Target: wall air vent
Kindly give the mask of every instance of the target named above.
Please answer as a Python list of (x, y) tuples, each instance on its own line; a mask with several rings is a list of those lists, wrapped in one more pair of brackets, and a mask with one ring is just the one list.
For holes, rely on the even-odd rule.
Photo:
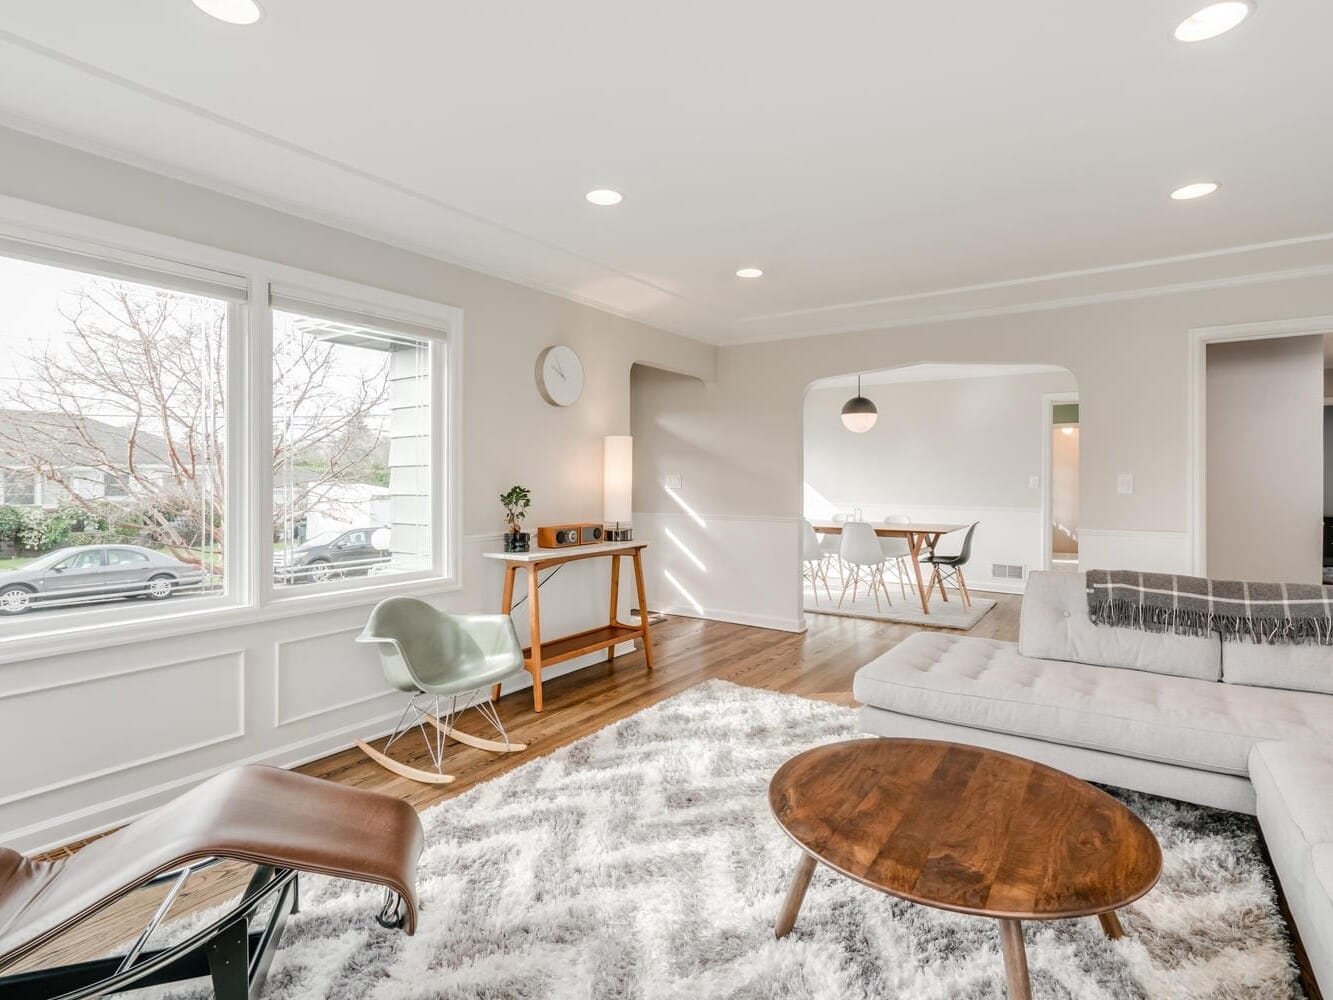
[(993, 564), (992, 569), (992, 578), (997, 579), (1023, 579), (1025, 574), (1023, 565)]

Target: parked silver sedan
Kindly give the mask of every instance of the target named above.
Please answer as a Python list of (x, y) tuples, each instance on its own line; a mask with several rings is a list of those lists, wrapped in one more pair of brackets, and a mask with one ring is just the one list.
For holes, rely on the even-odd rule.
[(145, 597), (152, 600), (164, 600), (183, 590), (199, 590), (205, 576), (201, 568), (181, 561), (165, 553), (135, 545), (93, 545), (62, 548), (47, 554), (16, 570), (0, 573), (0, 614), (18, 615), (37, 607), (69, 605), (110, 598)]

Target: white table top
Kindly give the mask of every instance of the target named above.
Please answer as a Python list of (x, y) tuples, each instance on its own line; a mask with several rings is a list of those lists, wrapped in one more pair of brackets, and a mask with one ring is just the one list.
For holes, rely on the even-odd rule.
[(627, 542), (608, 542), (547, 548), (532, 547), (529, 552), (482, 552), (483, 557), (508, 562), (528, 564), (562, 556), (607, 554), (635, 549), (644, 547), (647, 543), (642, 541), (631, 541)]

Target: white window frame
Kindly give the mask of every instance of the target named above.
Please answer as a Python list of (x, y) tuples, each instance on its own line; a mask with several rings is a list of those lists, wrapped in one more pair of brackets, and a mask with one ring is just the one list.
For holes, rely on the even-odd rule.
[[(6, 620), (5, 625), (24, 624), (0, 635), (0, 664), (121, 645), (373, 604), (389, 594), (438, 595), (461, 591), (463, 312), (457, 307), (14, 198), (0, 194), (0, 238), (29, 242), (143, 271), (146, 282), (154, 272), (167, 279), (217, 281), (247, 288), (248, 302), (229, 311), (232, 325), (227, 338), (226, 378), (228, 437), (227, 536), (234, 540), (229, 551), (225, 594), (191, 600), (188, 606), (155, 606), (147, 616), (129, 602), (101, 605), (42, 624), (39, 618)], [(431, 351), (432, 395), (432, 567), (427, 571), (360, 580), (306, 594), (277, 593), (273, 584), (271, 530), (273, 507), (271, 383), (273, 331), (268, 289), (274, 285), (316, 304), (379, 318), (392, 330), (396, 323), (433, 331)]]
[[(292, 308), (308, 308), (311, 317), (341, 313), (364, 319), (368, 328), (391, 333), (399, 331), (427, 342), (429, 350), (431, 452), (430, 459), (431, 547), (431, 566), (425, 570), (393, 574), (378, 584), (370, 577), (325, 582), (320, 584), (278, 587), (270, 571), (261, 584), (261, 604), (304, 606), (327, 594), (393, 592), (402, 584), (425, 580), (443, 580), (446, 584), (457, 581), (456, 545), (451, 544), (449, 530), (438, 515), (451, 483), (458, 479), (446, 466), (451, 428), (456, 432), (456, 422), (448, 417), (449, 375), (453, 359), (449, 357), (449, 332), (442, 317), (419, 310), (420, 300), (413, 300), (380, 292), (367, 299), (346, 294), (358, 290), (325, 283), (320, 287), (283, 281), (271, 284), (266, 297), (269, 313), (268, 330), (271, 339), (273, 298), (293, 302)], [(267, 523), (273, 523), (275, 485), (270, 481), (264, 496)], [(446, 513), (455, 513), (455, 504), (444, 503)], [(272, 419), (267, 429), (271, 449)], [(267, 547), (271, 567), (271, 540)], [(272, 342), (270, 338), (269, 349), (271, 371)], [(268, 410), (271, 415), (271, 391)]]

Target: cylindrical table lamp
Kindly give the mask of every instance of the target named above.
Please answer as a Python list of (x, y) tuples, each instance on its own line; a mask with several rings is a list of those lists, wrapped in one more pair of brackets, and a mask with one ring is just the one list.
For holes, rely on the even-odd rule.
[(607, 541), (632, 541), (632, 525), (633, 443), (630, 435), (604, 437), (604, 536)]

